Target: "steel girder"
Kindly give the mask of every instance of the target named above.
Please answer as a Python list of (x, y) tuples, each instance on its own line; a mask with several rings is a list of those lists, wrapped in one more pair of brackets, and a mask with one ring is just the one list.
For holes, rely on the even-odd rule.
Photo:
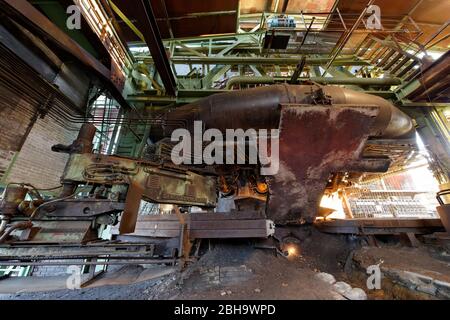
[(160, 32), (153, 11), (152, 6), (149, 0), (141, 0), (142, 5), (147, 17), (147, 27), (143, 34), (151, 53), (157, 70), (160, 76), (166, 90), (167, 94), (174, 96), (176, 93), (176, 82), (172, 72), (168, 58), (162, 41)]

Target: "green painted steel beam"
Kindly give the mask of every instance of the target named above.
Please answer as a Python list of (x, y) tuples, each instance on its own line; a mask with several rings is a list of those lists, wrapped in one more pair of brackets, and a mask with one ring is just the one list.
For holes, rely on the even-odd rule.
[(401, 106), (406, 107), (425, 107), (444, 108), (450, 108), (450, 103), (432, 102), (415, 102), (401, 101)]
[[(196, 56), (184, 57), (179, 57), (175, 56), (170, 59), (173, 64), (205, 64), (238, 65), (297, 65), (301, 59), (301, 56), (295, 57), (291, 56), (287, 57), (249, 57), (227, 56), (210, 56), (200, 57)], [(337, 58), (333, 63), (334, 66), (365, 66), (370, 64), (355, 57), (343, 57), (341, 58)], [(328, 56), (321, 58), (306, 58), (306, 65), (325, 65), (329, 60)], [(149, 56), (137, 56), (136, 60), (149, 64), (153, 64), (153, 59)]]
[[(375, 86), (380, 87), (392, 86), (401, 84), (401, 78), (370, 78), (344, 77), (340, 77), (322, 77), (298, 78), (298, 81), (304, 81), (308, 80), (322, 84), (341, 85), (364, 86)], [(246, 76), (236, 76), (229, 79), (226, 85), (226, 89), (231, 89), (233, 85), (246, 84), (264, 84), (287, 83), (290, 79), (290, 77)]]
[(203, 89), (207, 89), (211, 88), (215, 81), (218, 81), (226, 72), (230, 70), (231, 66), (232, 65), (224, 65), (226, 66), (220, 65), (216, 65), (203, 79)]
[(399, 99), (407, 99), (405, 98), (417, 89), (422, 86), (421, 82), (417, 79), (415, 79), (411, 81), (398, 88), (396, 91), (399, 97)]
[[(149, 90), (142, 94), (129, 95), (127, 99), (130, 103), (157, 104), (168, 104), (173, 103), (182, 104), (194, 102), (199, 99), (214, 94), (228, 92), (233, 90), (214, 89), (204, 90), (206, 89), (193, 90), (179, 89), (177, 97), (163, 96), (156, 96), (157, 92), (154, 90)], [(382, 97), (388, 99), (395, 98), (395, 94), (391, 91), (363, 91), (366, 93), (371, 94)]]

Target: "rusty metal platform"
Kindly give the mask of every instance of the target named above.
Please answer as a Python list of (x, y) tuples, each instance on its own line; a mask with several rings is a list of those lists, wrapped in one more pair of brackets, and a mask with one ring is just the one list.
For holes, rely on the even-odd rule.
[(314, 224), (320, 231), (328, 233), (341, 234), (372, 235), (396, 235), (404, 233), (423, 234), (431, 234), (435, 232), (439, 232), (444, 230), (441, 220), (437, 218), (431, 219), (396, 219), (389, 218), (385, 219), (370, 219), (326, 220), (318, 221)]
[[(40, 231), (44, 236), (35, 241), (18, 241), (0, 245), (0, 264), (15, 266), (44, 266), (81, 265), (89, 266), (102, 265), (148, 264), (168, 264), (175, 265), (184, 254), (187, 259), (192, 246), (191, 242), (196, 239), (254, 238), (267, 238), (274, 234), (275, 227), (272, 221), (266, 219), (262, 212), (216, 213), (203, 213), (181, 214), (178, 210), (177, 213), (162, 215), (144, 215), (139, 217), (135, 232), (121, 235), (119, 223), (111, 229), (113, 240), (86, 240), (85, 233), (89, 229), (90, 221), (77, 221), (79, 229), (65, 229), (66, 225), (74, 221), (39, 221)], [(71, 236), (75, 231), (78, 237)], [(69, 231), (70, 236), (66, 235)]]
[[(218, 213), (201, 213), (183, 214), (179, 216), (174, 214), (164, 215), (144, 215), (139, 217), (136, 226), (135, 232), (127, 235), (132, 236), (160, 238), (171, 238), (180, 236), (181, 225), (180, 218), (186, 224), (190, 239), (213, 239), (236, 238), (266, 238), (273, 234), (275, 228), (273, 222), (266, 219), (260, 212), (239, 212), (238, 214)], [(119, 235), (119, 229), (115, 226), (112, 230), (112, 235)]]
[(4, 265), (31, 266), (37, 266), (90, 265), (111, 265), (140, 264), (151, 264), (170, 263), (175, 264), (174, 256), (161, 256), (161, 250), (155, 244), (149, 243), (125, 243), (110, 241), (98, 241), (86, 244), (39, 244), (26, 244), (16, 243), (0, 246), (0, 264)]

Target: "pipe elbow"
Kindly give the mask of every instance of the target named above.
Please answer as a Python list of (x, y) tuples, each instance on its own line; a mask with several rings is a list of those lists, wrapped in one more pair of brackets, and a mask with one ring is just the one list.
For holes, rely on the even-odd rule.
[(374, 124), (375, 137), (390, 139), (405, 139), (413, 137), (415, 133), (415, 127), (412, 119), (390, 102), (380, 97), (361, 92), (338, 87), (323, 87), (327, 95), (332, 97), (333, 103), (342, 104), (369, 105), (378, 106), (380, 109)]

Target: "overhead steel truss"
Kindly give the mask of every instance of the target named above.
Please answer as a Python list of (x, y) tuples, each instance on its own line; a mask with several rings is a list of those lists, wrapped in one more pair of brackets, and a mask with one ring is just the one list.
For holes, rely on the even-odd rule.
[[(249, 82), (244, 79), (239, 84), (240, 89), (249, 85), (258, 85), (256, 80), (261, 79), (261, 84), (268, 83), (264, 79), (268, 77), (274, 78), (271, 82), (289, 82), (296, 71), (297, 66), (303, 59), (304, 67), (301, 73), (296, 76), (300, 80), (310, 79), (322, 83), (348, 85), (368, 91), (372, 91), (384, 97), (392, 96), (392, 86), (401, 85), (406, 78), (411, 79), (417, 72), (420, 62), (416, 54), (426, 49), (415, 41), (422, 32), (410, 17), (404, 17), (400, 23), (394, 19), (385, 19), (381, 30), (366, 29), (366, 12), (371, 0), (361, 14), (343, 15), (336, 7), (332, 12), (288, 14), (296, 19), (297, 23), (293, 28), (272, 28), (269, 21), (280, 13), (240, 14), (236, 34), (208, 35), (193, 38), (171, 39), (163, 42), (169, 57), (169, 62), (177, 83), (177, 97), (165, 97), (161, 79), (156, 71), (157, 63), (143, 43), (129, 44), (136, 61), (135, 68), (141, 71), (132, 75), (137, 93), (129, 96), (131, 102), (156, 102), (167, 101), (181, 103), (222, 90), (231, 89), (233, 82), (244, 77), (248, 77), (254, 79)], [(286, 49), (278, 50), (264, 47), (264, 38), (278, 32), (291, 35)], [(365, 35), (358, 44), (350, 41), (357, 34)], [(176, 72), (184, 65), (188, 67), (188, 73)], [(415, 51), (416, 55), (408, 53), (408, 49)], [(388, 74), (393, 69), (393, 76)], [(375, 79), (383, 75), (383, 79)]]

